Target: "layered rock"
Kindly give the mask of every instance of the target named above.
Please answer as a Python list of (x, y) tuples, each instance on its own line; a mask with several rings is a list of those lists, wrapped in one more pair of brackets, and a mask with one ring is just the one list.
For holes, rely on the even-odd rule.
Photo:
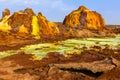
[(0, 31), (7, 32), (8, 34), (9, 30), (11, 30), (11, 28), (8, 24), (8, 21), (7, 21), (10, 15), (10, 10), (9, 9), (5, 9), (2, 13), (2, 19), (0, 19)]
[(52, 22), (50, 22), (40, 13), (37, 15), (34, 13), (32, 9), (28, 8), (27, 8), (23, 11), (24, 10), (17, 11), (19, 12), (14, 12), (13, 15), (9, 15), (8, 12), (9, 14), (9, 10), (6, 9), (3, 13), (3, 17), (1, 22), (0, 23), (0, 31), (11, 33), (17, 36), (18, 36), (22, 37), (21, 36), (25, 38), (26, 36), (30, 36), (30, 39), (32, 35), (34, 37), (32, 38), (39, 39), (40, 39), (41, 36), (46, 38), (51, 36), (52, 37), (53, 37), (60, 32), (59, 31), (57, 24), (56, 24)]
[[(43, 34), (41, 35), (43, 37), (45, 38), (49, 36), (53, 36), (59, 34), (59, 29), (58, 29), (58, 25), (56, 23), (50, 22), (44, 16), (42, 16), (42, 13), (38, 13), (37, 18), (38, 18), (38, 23), (40, 27), (41, 34)], [(43, 36), (42, 35), (43, 35)]]
[[(28, 14), (20, 12), (15, 12), (14, 14), (9, 17), (8, 22), (8, 23), (11, 27), (12, 28), (12, 32), (16, 33), (19, 32), (20, 27), (23, 26), (27, 29), (27, 33), (31, 31), (31, 26), (32, 28), (31, 24), (32, 20), (31, 22), (32, 18), (33, 17), (28, 15)], [(26, 31), (25, 30), (25, 32), (26, 32)]]
[(81, 12), (83, 12), (87, 11), (85, 12), (89, 11), (86, 7), (82, 6), (80, 7), (76, 10), (72, 11), (68, 16), (66, 16), (63, 22), (64, 25), (71, 27), (76, 27), (80, 26), (80, 20)]
[[(32, 38), (37, 39), (41, 39), (41, 41), (45, 39), (46, 40), (57, 40), (69, 38), (73, 38), (88, 37), (102, 37), (109, 36), (107, 30), (105, 26), (105, 22), (101, 15), (98, 13), (94, 11), (90, 11), (90, 10), (83, 6), (82, 6), (72, 12), (64, 19), (63, 24), (59, 23), (56, 23), (48, 21), (45, 16), (44, 17), (40, 11), (37, 15), (33, 12), (33, 10), (29, 8), (24, 9), (26, 10), (21, 10), (17, 12), (15, 12), (11, 15), (10, 16), (10, 12), (7, 8), (3, 13), (3, 17), (0, 22), (0, 34), (1, 32), (0, 36), (1, 38), (1, 34), (3, 38), (4, 35), (2, 35), (4, 33), (6, 35), (11, 36), (18, 39), (30, 39)], [(85, 27), (87, 28), (82, 28)], [(84, 27), (81, 27), (82, 26)], [(111, 36), (111, 33), (110, 34)]]
[(94, 11), (90, 11), (90, 10), (83, 6), (81, 6), (76, 10), (72, 11), (68, 16), (66, 16), (63, 22), (63, 25), (67, 26), (72, 27), (84, 26), (88, 28), (88, 29), (101, 30), (103, 29), (105, 25), (105, 21), (104, 20), (100, 14)]
[(9, 33), (10, 29), (11, 31), (11, 27), (12, 26), (8, 25), (8, 21), (7, 21), (9, 17), (10, 16), (5, 16), (5, 18), (4, 16), (0, 22), (0, 31), (4, 32)]

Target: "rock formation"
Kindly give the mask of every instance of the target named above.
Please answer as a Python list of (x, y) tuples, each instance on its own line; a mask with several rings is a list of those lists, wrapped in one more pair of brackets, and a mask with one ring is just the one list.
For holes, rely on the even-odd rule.
[(4, 17), (10, 15), (10, 10), (9, 9), (5, 9), (2, 13), (2, 17)]
[[(40, 11), (37, 15), (34, 12), (31, 8), (26, 8), (25, 10), (21, 10), (12, 14), (9, 13), (11, 12), (7, 9), (4, 10), (2, 19), (0, 21), (0, 36), (4, 37), (5, 35), (14, 37), (16, 39), (41, 39), (41, 41), (45, 39), (46, 40), (57, 40), (69, 38), (73, 38), (88, 37), (96, 37), (109, 36), (108, 33), (112, 34), (107, 30), (105, 26), (105, 22), (101, 15), (98, 13), (94, 11), (90, 11), (90, 10), (83, 6), (82, 6), (72, 12), (67, 16), (65, 18), (63, 22), (63, 24), (59, 23), (56, 23), (48, 21), (45, 16), (44, 17)], [(82, 26), (84, 27), (81, 27)]]
[(31, 30), (31, 26), (32, 28), (31, 24), (32, 20), (31, 22), (32, 18), (33, 17), (28, 15), (28, 14), (20, 12), (15, 12), (14, 14), (10, 16), (8, 20), (8, 24), (12, 27), (12, 32), (16, 32), (15, 33), (19, 32), (20, 25), (21, 27), (23, 25), (26, 29), (27, 27), (27, 32), (30, 32)]
[(72, 11), (68, 16), (66, 16), (63, 22), (63, 25), (71, 27), (75, 27), (82, 26), (89, 28), (87, 29), (101, 30), (103, 29), (105, 25), (105, 21), (104, 20), (100, 14), (94, 11), (90, 11), (90, 10), (83, 6), (81, 6), (76, 10)]
[[(58, 25), (52, 22), (49, 22), (44, 16), (42, 16), (42, 13), (38, 13), (37, 18), (38, 18), (38, 23), (40, 27), (41, 34), (43, 34), (41, 35), (42, 37), (46, 38), (51, 35), (52, 36), (59, 34), (59, 29), (58, 29)], [(42, 35), (43, 35), (43, 36)]]
[(13, 34), (17, 36), (21, 36), (25, 38), (25, 37), (29, 35), (31, 39), (31, 36), (33, 36), (33, 38), (38, 39), (40, 39), (41, 36), (45, 38), (50, 37), (50, 36), (53, 37), (59, 33), (58, 25), (52, 22), (50, 22), (40, 13), (37, 15), (34, 13), (32, 9), (28, 8), (27, 7), (24, 11), (22, 10), (21, 10), (17, 12), (15, 12), (11, 15), (10, 16), (10, 11), (7, 9), (6, 8), (4, 12), (3, 13), (3, 17), (0, 23), (0, 31), (5, 32), (7, 32)]
[(9, 17), (10, 16), (6, 16), (2, 18), (0, 22), (0, 31), (4, 32), (8, 32), (7, 33), (11, 30), (11, 26), (8, 25), (8, 21), (7, 21)]

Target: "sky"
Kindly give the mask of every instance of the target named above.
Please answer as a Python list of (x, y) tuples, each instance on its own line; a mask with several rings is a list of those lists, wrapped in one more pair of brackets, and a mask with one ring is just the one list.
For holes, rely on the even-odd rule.
[(43, 12), (41, 13), (50, 21), (56, 22), (60, 22), (64, 20), (65, 16), (69, 14), (71, 11), (76, 10), (79, 6), (83, 5), (90, 9), (90, 10), (95, 11), (96, 11), (102, 15), (106, 22), (106, 24), (113, 24), (120, 25), (120, 0), (0, 0), (0, 18), (2, 14), (1, 14), (4, 9), (7, 8), (11, 11), (11, 14), (16, 11), (23, 10), (28, 7), (33, 9), (36, 14), (39, 12)]

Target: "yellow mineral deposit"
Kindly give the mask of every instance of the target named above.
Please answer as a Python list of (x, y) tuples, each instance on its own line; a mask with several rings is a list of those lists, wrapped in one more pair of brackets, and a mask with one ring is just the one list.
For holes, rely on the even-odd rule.
[(95, 12), (88, 11), (90, 12), (86, 13), (87, 14), (86, 17), (84, 24), (84, 26), (88, 27), (89, 29), (93, 29), (100, 30), (105, 26), (105, 22), (101, 15), (99, 13)]
[(72, 11), (68, 16), (66, 16), (63, 22), (64, 25), (70, 27), (76, 27), (81, 26), (81, 25), (86, 27), (90, 29), (100, 30), (104, 28), (105, 24), (105, 22), (101, 15), (98, 13), (94, 11), (90, 11), (90, 10), (83, 6), (81, 6), (76, 10)]
[(66, 17), (64, 21), (63, 22), (64, 25), (71, 27), (76, 27), (80, 25), (80, 23), (79, 19), (80, 15), (79, 12), (75, 11), (72, 12), (72, 13), (67, 16)]
[(57, 24), (53, 22), (50, 22), (46, 19), (47, 18), (41, 15), (43, 14), (39, 13), (38, 16), (38, 22), (40, 26), (41, 35), (45, 37), (48, 36), (46, 37), (51, 36), (51, 37), (59, 33), (58, 25)]
[(19, 33), (27, 33), (28, 34), (29, 33), (27, 29), (24, 25), (23, 25), (19, 27)]
[(80, 17), (82, 12), (88, 12), (90, 10), (86, 8), (87, 7), (81, 6), (76, 10), (72, 11), (68, 16), (66, 16), (64, 21), (63, 22), (64, 25), (71, 27), (76, 27), (80, 26)]
[(37, 16), (33, 16), (32, 21), (32, 36), (33, 34), (35, 39), (40, 39), (40, 34), (39, 36), (40, 32), (39, 28), (40, 30), (39, 26)]
[(50, 27), (53, 33), (51, 34), (55, 34), (53, 35), (58, 34), (59, 34), (59, 32), (58, 25), (56, 23), (52, 22), (48, 22), (48, 24)]
[(11, 31), (11, 26), (9, 26), (7, 21), (9, 17), (10, 16), (5, 16), (0, 23), (0, 31), (9, 33), (10, 29)]
[(42, 35), (47, 36), (51, 34), (52, 33), (50, 28), (48, 24), (48, 22), (46, 18), (47, 17), (44, 17), (40, 12), (38, 15), (38, 22), (40, 27), (41, 33)]

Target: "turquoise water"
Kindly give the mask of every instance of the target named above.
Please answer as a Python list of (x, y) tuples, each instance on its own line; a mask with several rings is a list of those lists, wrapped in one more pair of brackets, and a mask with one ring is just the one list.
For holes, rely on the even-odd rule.
[(78, 53), (82, 52), (82, 48), (85, 47), (88, 49), (89, 49), (94, 46), (99, 46), (103, 48), (105, 48), (107, 44), (108, 46), (109, 44), (109, 48), (114, 49), (120, 48), (120, 35), (118, 35), (114, 38), (92, 38), (76, 39), (70, 39), (63, 41), (59, 41), (55, 43), (42, 43), (34, 45), (30, 45), (23, 47), (18, 50), (13, 50), (2, 52), (0, 52), (0, 58), (14, 54), (17, 54), (19, 52), (25, 52), (27, 54), (34, 54), (35, 57), (41, 58), (45, 56), (47, 54), (45, 53), (52, 52), (60, 52), (60, 54), (62, 54), (66, 55), (75, 53), (80, 54)]

